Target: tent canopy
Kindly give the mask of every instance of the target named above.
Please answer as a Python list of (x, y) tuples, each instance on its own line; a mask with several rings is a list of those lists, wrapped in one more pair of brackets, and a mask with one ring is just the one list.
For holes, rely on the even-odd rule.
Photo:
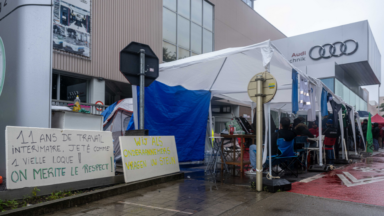
[[(157, 81), (170, 86), (181, 86), (189, 90), (205, 90), (210, 91), (213, 96), (246, 104), (250, 107), (256, 106), (248, 96), (247, 89), (249, 82), (254, 75), (261, 72), (268, 71), (276, 78), (277, 82), (278, 90), (275, 97), (271, 102), (271, 109), (288, 113), (292, 112), (291, 96), (292, 92), (292, 69), (295, 69), (301, 77), (303, 77), (316, 87), (318, 95), (315, 98), (320, 98), (322, 88), (326, 89), (333, 97), (336, 103), (348, 106), (341, 98), (337, 96), (319, 80), (311, 77), (302, 72), (289, 63), (275, 47), (268, 41), (244, 47), (231, 48), (195, 56), (180, 60), (162, 64), (160, 66), (160, 74)], [(316, 110), (321, 109), (318, 99), (316, 105)]]
[[(292, 66), (284, 59), (280, 53), (273, 48), (269, 40), (261, 43), (245, 47), (231, 48), (209, 53), (191, 57), (177, 61), (166, 63), (160, 65), (160, 77), (156, 80), (170, 86), (181, 86), (189, 90), (207, 90), (211, 92), (212, 96), (223, 95), (233, 97), (233, 99), (251, 102), (247, 95), (247, 91), (248, 83), (255, 74), (269, 70), (276, 78), (278, 85), (278, 91), (285, 89), (291, 89), (292, 81)], [(298, 72), (302, 76), (308, 78), (306, 74)]]
[(384, 118), (381, 116), (377, 114), (371, 118), (372, 123), (379, 123), (380, 125), (384, 125)]
[[(197, 160), (204, 157), (204, 149), (196, 149), (196, 146), (204, 146), (206, 121), (208, 116), (203, 110), (208, 111), (209, 105), (206, 101), (213, 96), (245, 104), (253, 108), (257, 105), (248, 98), (248, 84), (254, 75), (261, 72), (270, 72), (277, 80), (277, 92), (275, 98), (269, 103), (270, 109), (289, 113), (293, 112), (291, 99), (292, 91), (292, 70), (295, 69), (300, 76), (308, 81), (316, 90), (316, 103), (311, 109), (320, 110), (320, 104), (321, 93), (323, 89), (332, 94), (335, 102), (339, 104), (347, 105), (319, 80), (306, 75), (289, 63), (275, 47), (268, 41), (244, 47), (226, 49), (187, 58), (167, 63), (161, 64), (159, 77), (151, 86), (147, 87), (145, 91), (158, 96), (154, 97), (145, 97), (146, 110), (145, 119), (145, 128), (151, 128), (150, 135), (164, 135), (171, 134), (175, 135), (179, 157), (183, 156), (181, 161)], [(138, 104), (138, 92), (134, 97), (134, 104)], [(176, 129), (182, 129), (187, 133), (174, 133)], [(157, 115), (151, 115), (147, 110), (158, 111)], [(192, 123), (198, 118), (203, 119), (197, 123)], [(198, 131), (193, 128), (205, 127)], [(189, 102), (185, 97), (192, 97)], [(209, 119), (212, 132), (211, 116)]]

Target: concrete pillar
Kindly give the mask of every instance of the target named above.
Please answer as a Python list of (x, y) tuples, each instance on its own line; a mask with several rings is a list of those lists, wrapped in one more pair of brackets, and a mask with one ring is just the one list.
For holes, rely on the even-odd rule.
[(99, 101), (103, 102), (104, 105), (105, 103), (105, 80), (103, 79), (93, 78), (90, 80), (89, 87), (89, 94), (88, 103), (93, 103), (93, 104)]
[(51, 0), (31, 0), (29, 1), (8, 1), (7, 6), (2, 8), (0, 15), (0, 36), (4, 42), (6, 61), (6, 69), (3, 90), (0, 99), (0, 176), (6, 177), (5, 132), (7, 126), (17, 126), (28, 127), (49, 128), (51, 124), (51, 91), (52, 67), (51, 63), (52, 55), (52, 5)]

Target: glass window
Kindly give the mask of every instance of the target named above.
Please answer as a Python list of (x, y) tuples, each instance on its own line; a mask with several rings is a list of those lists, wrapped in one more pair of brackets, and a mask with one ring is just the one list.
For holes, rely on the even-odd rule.
[(336, 79), (335, 82), (335, 94), (340, 97), (343, 97), (343, 84), (341, 82)]
[(190, 48), (190, 22), (186, 19), (180, 16), (178, 16), (178, 45), (188, 49)]
[(204, 29), (203, 32), (203, 53), (212, 52), (213, 46), (213, 39), (212, 32), (208, 31)]
[(191, 49), (196, 53), (201, 54), (202, 50), (202, 27), (197, 25), (193, 23), (192, 22), (191, 31)]
[(166, 62), (173, 61), (177, 59), (176, 48), (177, 47), (173, 45), (165, 42), (163, 42), (163, 61)]
[(192, 0), (191, 5), (191, 17), (192, 21), (200, 25), (202, 25), (202, 20), (203, 0)]
[(181, 59), (186, 58), (190, 56), (189, 51), (181, 48), (179, 48), (179, 59)]
[(348, 104), (349, 104), (350, 100), (350, 92), (351, 92), (349, 88), (344, 85), (343, 88), (344, 88), (343, 91), (344, 94), (342, 99)]
[(62, 76), (61, 74), (60, 85), (60, 100), (71, 101), (75, 100), (77, 95), (78, 95), (81, 102), (86, 103), (87, 101), (87, 80), (83, 79), (80, 79), (72, 77)]
[(52, 99), (57, 99), (55, 100), (59, 99), (57, 97), (57, 86), (58, 88), (57, 83), (58, 74), (53, 74), (52, 79)]
[(354, 92), (351, 92), (350, 94), (350, 98), (349, 102), (350, 100), (350, 105), (355, 106), (355, 110), (356, 108), (356, 96)]
[(363, 99), (362, 99), (360, 97), (360, 107), (362, 111), (367, 111), (366, 107), (365, 109), (366, 103)]
[(206, 28), (211, 31), (213, 31), (213, 6), (209, 3), (205, 1), (204, 2), (203, 16), (204, 22), (204, 28)]
[(163, 8), (163, 39), (168, 41), (169, 42), (177, 44), (176, 43), (176, 14), (173, 12), (165, 8)]
[(190, 17), (190, 0), (178, 0), (178, 13), (183, 16), (189, 19)]
[(163, 6), (164, 6), (174, 11), (176, 11), (176, 0), (163, 0)]
[(334, 83), (334, 78), (327, 78), (325, 79), (321, 79), (322, 82), (333, 92), (335, 92)]
[(249, 6), (249, 7), (253, 8), (253, 6), (254, 0), (241, 0)]
[[(214, 40), (214, 31), (213, 33), (214, 25), (214, 6), (205, 0), (176, 0), (174, 1), (164, 1), (163, 6), (163, 43), (164, 41), (163, 58), (164, 62), (182, 58), (189, 56), (203, 53), (212, 52), (214, 45), (213, 38)], [(178, 6), (174, 8), (176, 1)], [(187, 56), (185, 50), (189, 52)]]
[(356, 94), (356, 110), (359, 111), (361, 110), (360, 105), (360, 99), (359, 96), (358, 98)]

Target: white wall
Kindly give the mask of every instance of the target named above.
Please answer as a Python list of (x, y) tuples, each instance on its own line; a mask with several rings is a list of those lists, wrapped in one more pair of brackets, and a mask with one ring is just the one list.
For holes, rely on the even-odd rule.
[(308, 65), (307, 68), (307, 75), (311, 76), (318, 79), (323, 78), (334, 77), (335, 75), (335, 63), (333, 62), (327, 62), (325, 63), (312, 65)]
[[(37, 127), (50, 128), (51, 85), (52, 69), (51, 63), (52, 47), (51, 32), (52, 34), (52, 9), (50, 0), (14, 0), (8, 1), (8, 5), (1, 10), (0, 15), (0, 36), (4, 41), (6, 56), (6, 70), (5, 81), (3, 91), (0, 97), (0, 176), (5, 176), (5, 126), (12, 126)], [(47, 5), (32, 5), (17, 7), (23, 4), (29, 4), (34, 3)]]
[[(338, 64), (344, 64), (364, 61), (368, 61), (368, 22), (366, 21), (359, 22), (350, 24), (327, 29), (309, 33), (291, 37), (273, 41), (272, 43), (276, 46), (289, 61), (305, 58), (305, 60), (300, 60), (293, 63), (296, 66), (302, 66), (330, 62), (335, 62)], [(352, 39), (358, 42), (358, 50), (353, 54), (348, 56), (334, 57), (327, 59), (313, 60), (308, 56), (311, 48), (318, 45), (321, 46), (328, 43), (332, 44), (339, 41), (343, 42), (348, 39)], [(336, 54), (340, 54), (339, 45), (337, 45)], [(348, 44), (348, 49), (353, 49), (352, 44)], [(293, 54), (303, 54), (298, 57), (293, 57)], [(329, 55), (328, 51), (329, 47), (327, 49), (326, 55)], [(374, 69), (376, 67), (370, 66)], [(316, 54), (315, 50), (314, 54)]]

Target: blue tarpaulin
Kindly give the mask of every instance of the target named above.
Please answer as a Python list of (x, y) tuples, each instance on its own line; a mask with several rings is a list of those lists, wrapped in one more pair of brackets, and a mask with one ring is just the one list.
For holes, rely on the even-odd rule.
[(101, 115), (103, 115), (103, 119), (104, 119), (103, 121), (107, 120), (107, 119), (111, 113), (112, 113), (118, 102), (118, 101), (114, 103), (108, 107), (103, 111)]
[[(154, 136), (175, 136), (176, 144), (179, 160), (179, 162), (198, 161), (204, 160), (205, 141), (207, 124), (211, 94), (209, 91), (202, 90), (196, 91), (188, 90), (180, 86), (171, 87), (159, 82), (155, 81), (150, 86), (145, 88), (145, 129), (149, 129), (149, 135)], [(127, 129), (134, 129), (132, 117)], [(138, 87), (138, 106), (140, 103), (140, 87)]]
[(328, 115), (328, 108), (327, 104), (328, 102), (327, 95), (328, 97), (328, 93), (323, 87), (322, 91), (321, 100), (321, 112), (322, 116), (324, 116)]

